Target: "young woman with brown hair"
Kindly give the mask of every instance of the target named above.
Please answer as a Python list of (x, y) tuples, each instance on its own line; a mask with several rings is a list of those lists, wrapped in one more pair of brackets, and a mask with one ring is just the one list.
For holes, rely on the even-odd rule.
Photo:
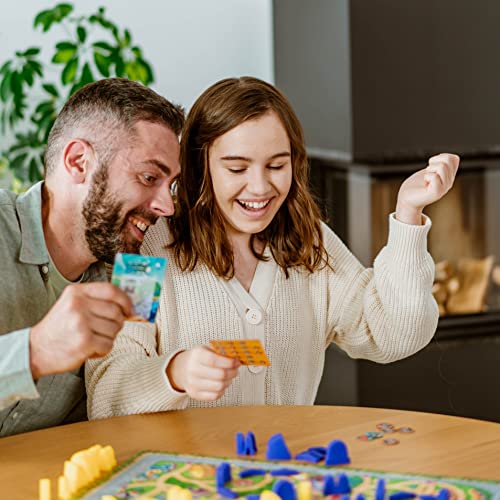
[[(388, 244), (379, 254), (373, 268), (365, 269), (321, 219), (320, 212), (308, 189), (308, 165), (301, 126), (287, 99), (275, 87), (255, 78), (224, 79), (203, 92), (190, 111), (181, 141), (181, 173), (177, 183), (177, 213), (169, 220), (163, 219), (147, 232), (142, 251), (147, 254), (168, 256), (169, 264), (156, 325), (127, 323), (108, 357), (87, 364), (88, 409), (90, 418), (200, 406), (313, 403), (323, 370), (325, 349), (332, 341), (353, 357), (387, 363), (409, 356), (429, 343), (437, 325), (438, 311), (431, 292), (434, 264), (425, 247), (431, 221), (421, 214), (424, 207), (442, 197), (451, 188), (458, 166), (457, 156), (444, 154), (431, 158), (428, 167), (412, 175), (401, 187), (395, 214), (391, 214)], [(268, 367), (242, 366), (235, 360), (218, 355), (208, 346), (211, 339), (244, 339), (260, 338), (272, 364)]]

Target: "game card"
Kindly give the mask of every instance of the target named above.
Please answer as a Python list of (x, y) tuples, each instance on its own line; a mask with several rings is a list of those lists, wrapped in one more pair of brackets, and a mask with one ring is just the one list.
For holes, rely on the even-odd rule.
[(167, 259), (160, 257), (147, 256), (136, 254), (132, 254), (118, 253), (115, 258), (111, 281), (114, 284), (124, 291), (131, 299), (133, 303), (135, 316), (126, 319), (130, 321), (145, 321), (154, 322), (157, 313), (161, 289), (166, 270), (167, 263)]
[(210, 341), (211, 346), (217, 353), (227, 357), (238, 358), (242, 365), (270, 366), (270, 362), (265, 352), (261, 342), (257, 339), (248, 340), (244, 339), (240, 340), (214, 340)]

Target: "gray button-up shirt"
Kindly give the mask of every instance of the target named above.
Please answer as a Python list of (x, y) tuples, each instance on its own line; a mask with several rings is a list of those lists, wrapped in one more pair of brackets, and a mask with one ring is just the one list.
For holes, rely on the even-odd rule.
[[(41, 196), (43, 183), (38, 183), (25, 193), (18, 196), (11, 192), (0, 189), (0, 411), (0, 437), (81, 420), (86, 418), (84, 381), (81, 370), (41, 378), (35, 384), (30, 370), (29, 347), (30, 327), (39, 322), (53, 305), (55, 298), (48, 285), (50, 260), (44, 238), (41, 213)], [(104, 266), (100, 263), (92, 265), (86, 273), (85, 281), (105, 281), (106, 277)]]

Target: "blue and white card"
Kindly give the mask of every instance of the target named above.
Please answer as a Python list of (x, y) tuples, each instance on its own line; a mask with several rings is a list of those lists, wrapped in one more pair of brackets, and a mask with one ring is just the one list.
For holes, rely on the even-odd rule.
[(143, 321), (154, 322), (158, 309), (159, 299), (167, 265), (167, 259), (162, 257), (157, 257), (134, 254), (118, 253), (115, 258), (111, 281), (114, 284), (124, 291), (132, 299), (135, 315), (131, 318), (127, 319), (131, 321)]

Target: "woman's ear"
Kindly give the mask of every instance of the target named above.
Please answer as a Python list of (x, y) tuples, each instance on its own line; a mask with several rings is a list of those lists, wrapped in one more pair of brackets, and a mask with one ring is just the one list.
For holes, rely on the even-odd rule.
[(85, 183), (86, 180), (90, 178), (96, 160), (93, 148), (87, 141), (80, 139), (71, 139), (66, 145), (63, 151), (63, 157), (64, 169), (70, 177), (73, 183), (78, 184)]

